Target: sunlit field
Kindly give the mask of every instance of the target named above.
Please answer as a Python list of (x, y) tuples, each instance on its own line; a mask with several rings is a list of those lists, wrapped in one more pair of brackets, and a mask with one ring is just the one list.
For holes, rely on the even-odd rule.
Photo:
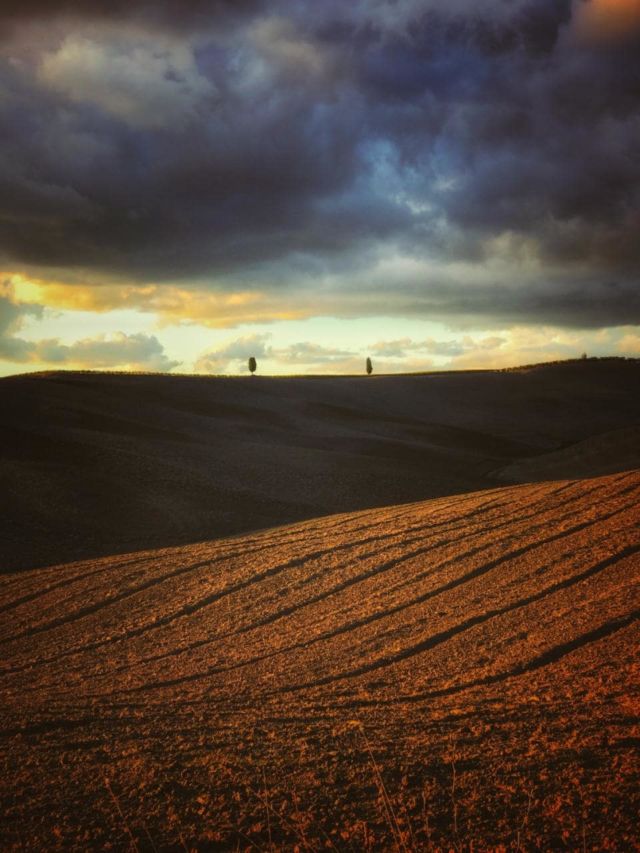
[(59, 566), (5, 579), (2, 584), (3, 798), (7, 849), (81, 849), (85, 846), (146, 849), (341, 850), (632, 849), (636, 838), (639, 585), (639, 474), (625, 473), (604, 478), (513, 487), (331, 517), (233, 539)]

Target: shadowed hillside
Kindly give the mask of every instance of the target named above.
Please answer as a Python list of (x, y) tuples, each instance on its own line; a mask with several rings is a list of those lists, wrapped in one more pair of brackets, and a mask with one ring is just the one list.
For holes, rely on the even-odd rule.
[(637, 728), (640, 607), (640, 472), (597, 479), (512, 487), (316, 520), (234, 539), (37, 570), (0, 580), (2, 726), (0, 800), (5, 815), (3, 849), (102, 849), (105, 841), (125, 850), (134, 840), (140, 849), (445, 850), (527, 849), (633, 850), (638, 844)]
[(247, 531), (331, 513), (452, 494), (495, 485), (504, 466), (507, 480), (553, 479), (555, 461), (547, 462), (540, 477), (520, 462), (614, 430), (629, 429), (624, 453), (616, 441), (598, 470), (586, 458), (556, 476), (581, 476), (631, 468), (636, 464), (640, 418), (640, 362), (617, 359), (568, 363), (517, 370), (378, 377), (233, 378), (65, 373), (27, 375), (0, 379), (0, 473), (6, 498), (0, 532), (1, 563), (4, 571), (130, 550), (184, 543)]

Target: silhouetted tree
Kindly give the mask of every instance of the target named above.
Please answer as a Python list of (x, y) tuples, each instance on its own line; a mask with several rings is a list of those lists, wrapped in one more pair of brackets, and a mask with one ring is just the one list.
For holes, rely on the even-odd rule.
[(368, 375), (371, 375), (373, 369), (371, 359), (367, 356), (366, 363), (366, 371)]
[(582, 361), (587, 359), (587, 353), (585, 352), (583, 352), (581, 356)]
[(255, 357), (251, 356), (248, 361), (248, 368), (252, 375), (254, 374), (257, 368), (257, 363)]

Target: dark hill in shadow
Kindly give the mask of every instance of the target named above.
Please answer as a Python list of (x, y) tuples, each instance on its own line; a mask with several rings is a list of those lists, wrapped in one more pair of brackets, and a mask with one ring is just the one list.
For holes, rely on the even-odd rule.
[[(0, 465), (4, 502), (0, 534), (1, 570), (8, 571), (103, 555), (211, 539), (331, 513), (430, 498), (495, 486), (504, 468), (509, 480), (536, 479), (536, 466), (522, 462), (544, 454), (543, 478), (553, 478), (553, 452), (616, 430), (632, 430), (640, 424), (640, 361), (606, 359), (563, 363), (509, 371), (485, 371), (398, 376), (241, 378), (58, 372), (0, 379)], [(589, 476), (592, 454), (578, 454), (571, 476)], [(605, 464), (613, 471), (629, 467), (610, 446)], [(585, 471), (576, 469), (584, 458)]]

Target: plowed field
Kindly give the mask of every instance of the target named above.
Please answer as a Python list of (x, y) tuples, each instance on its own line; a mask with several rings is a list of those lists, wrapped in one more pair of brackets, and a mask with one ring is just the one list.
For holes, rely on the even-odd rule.
[(640, 617), (640, 472), (630, 472), (597, 479), (518, 486), (330, 517), (216, 542), (136, 553), (26, 572), (0, 578), (3, 844), (5, 849), (398, 850), (474, 849), (638, 850), (638, 741)]

